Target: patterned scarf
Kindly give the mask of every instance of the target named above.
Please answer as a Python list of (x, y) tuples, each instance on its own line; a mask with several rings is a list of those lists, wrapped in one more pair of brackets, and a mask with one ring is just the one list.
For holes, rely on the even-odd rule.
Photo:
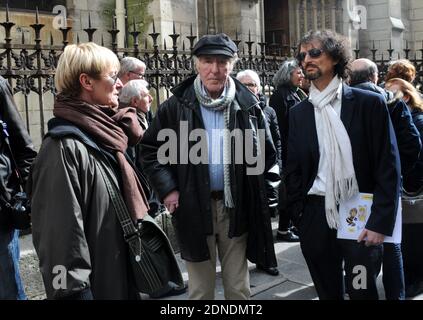
[(229, 76), (226, 88), (226, 94), (222, 98), (214, 99), (203, 93), (201, 81), (198, 74), (194, 82), (194, 88), (196, 96), (200, 104), (209, 109), (216, 111), (224, 111), (224, 119), (225, 127), (223, 139), (224, 143), (223, 148), (224, 181), (225, 208), (234, 208), (235, 206), (231, 191), (230, 170), (230, 147), (231, 149), (230, 140), (229, 129), (230, 107), (235, 97), (235, 84), (232, 78)]
[(138, 122), (135, 109), (131, 108), (113, 108), (109, 106), (97, 105), (93, 105), (86, 102), (69, 97), (58, 95), (54, 105), (53, 114), (57, 117), (70, 121), (87, 133), (102, 147), (106, 149), (115, 155), (121, 172), (122, 182), (122, 191), (125, 202), (134, 221), (144, 218), (149, 209), (146, 197), (139, 180), (134, 170), (125, 157), (125, 153), (128, 145), (132, 146), (136, 144), (141, 140), (143, 133), (142, 129)]

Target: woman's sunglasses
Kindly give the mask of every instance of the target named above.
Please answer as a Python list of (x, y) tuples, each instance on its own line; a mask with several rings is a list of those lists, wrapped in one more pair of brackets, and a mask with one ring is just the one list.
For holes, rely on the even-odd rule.
[(306, 52), (300, 52), (297, 56), (297, 60), (300, 62), (304, 61), (306, 57), (307, 53), (311, 58), (317, 58), (321, 56), (324, 50), (316, 48), (312, 48)]

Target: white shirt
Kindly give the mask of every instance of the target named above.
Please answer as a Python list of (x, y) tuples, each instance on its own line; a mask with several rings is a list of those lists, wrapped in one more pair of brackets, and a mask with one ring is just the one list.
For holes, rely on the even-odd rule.
[[(321, 113), (316, 111), (316, 108), (314, 108), (315, 121), (318, 140), (320, 157), (319, 159), (318, 170), (317, 175), (313, 184), (307, 194), (312, 195), (325, 196), (326, 186), (326, 178), (328, 170), (328, 159), (323, 147), (323, 143), (320, 142), (323, 136), (322, 129)], [(342, 99), (342, 82), (337, 90), (337, 94), (336, 98), (332, 103), (333, 108), (339, 117), (341, 115)]]

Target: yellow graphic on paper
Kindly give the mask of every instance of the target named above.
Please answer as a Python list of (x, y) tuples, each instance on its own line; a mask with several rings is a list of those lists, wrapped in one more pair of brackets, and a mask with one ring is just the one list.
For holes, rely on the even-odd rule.
[(373, 200), (373, 194), (360, 194), (362, 200), (374, 201)]
[(360, 222), (365, 222), (367, 218), (367, 206), (365, 205), (363, 206), (359, 205), (359, 209), (358, 218)]

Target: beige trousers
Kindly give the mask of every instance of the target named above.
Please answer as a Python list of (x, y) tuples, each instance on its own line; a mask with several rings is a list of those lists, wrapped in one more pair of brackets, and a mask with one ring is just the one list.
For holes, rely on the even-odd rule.
[(213, 300), (215, 296), (216, 264), (216, 249), (217, 249), (221, 266), (225, 299), (230, 300), (245, 300), (250, 298), (250, 290), (248, 265), (246, 255), (247, 237), (246, 233), (239, 237), (228, 238), (229, 224), (229, 213), (224, 209), (223, 200), (215, 200), (211, 199), (211, 208), (213, 216), (213, 226), (214, 234), (207, 237), (207, 241), (210, 254), (210, 260), (199, 262), (185, 262), (189, 278), (188, 283), (189, 299), (194, 300), (206, 299)]

